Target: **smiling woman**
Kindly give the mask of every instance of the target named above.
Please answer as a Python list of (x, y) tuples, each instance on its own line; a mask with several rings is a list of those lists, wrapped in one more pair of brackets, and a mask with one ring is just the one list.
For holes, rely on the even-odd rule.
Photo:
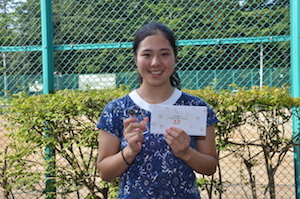
[[(142, 84), (138, 91), (147, 91), (148, 89), (153, 90), (159, 89), (160, 90), (168, 90), (173, 92), (173, 89), (169, 89), (173, 86), (170, 83), (170, 76), (174, 73), (175, 57), (174, 52), (171, 47), (169, 41), (164, 37), (163, 33), (158, 31), (157, 34), (146, 37), (140, 44), (140, 46), (137, 50), (135, 57), (136, 64), (138, 68), (139, 73), (143, 80)], [(168, 98), (170, 94), (168, 94), (164, 97)], [(164, 99), (161, 100), (164, 101)]]
[[(134, 54), (135, 59), (137, 57), (138, 49), (141, 45), (140, 44), (143, 40), (149, 36), (151, 36), (155, 35), (160, 32), (165, 38), (169, 44), (171, 48), (171, 50), (168, 46), (165, 50), (170, 50), (174, 53), (175, 59), (174, 65), (177, 60), (177, 49), (175, 36), (171, 30), (168, 27), (164, 26), (159, 26), (159, 24), (155, 23), (150, 23), (138, 30), (138, 31), (135, 35), (133, 46)], [(176, 72), (176, 69), (174, 69), (173, 73), (170, 77), (170, 82), (172, 86), (177, 88), (180, 89), (180, 80)], [(140, 83), (142, 83), (142, 78), (140, 75)]]
[[(184, 198), (199, 199), (200, 194), (195, 182), (196, 178), (194, 171), (211, 176), (215, 172), (218, 159), (216, 152), (214, 124), (218, 121), (210, 106), (201, 98), (180, 91), (180, 82), (175, 70), (175, 66), (177, 59), (177, 52), (175, 36), (169, 28), (159, 23), (150, 23), (139, 29), (135, 35), (134, 44), (134, 58), (142, 81), (139, 88), (124, 96), (108, 103), (101, 115), (97, 126), (100, 130), (99, 138), (97, 166), (102, 180), (110, 181), (121, 176), (119, 194), (119, 198), (169, 198), (180, 199)], [(207, 106), (206, 136), (191, 136), (179, 126), (167, 128), (157, 134), (153, 134), (150, 127), (152, 106), (158, 105), (184, 106)], [(137, 111), (129, 111), (133, 107), (139, 107)]]

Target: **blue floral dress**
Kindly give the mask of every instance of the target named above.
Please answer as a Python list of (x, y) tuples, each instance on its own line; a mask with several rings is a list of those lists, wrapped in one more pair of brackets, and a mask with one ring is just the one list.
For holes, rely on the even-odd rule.
[[(148, 132), (144, 134), (144, 140), (141, 152), (136, 156), (135, 160), (125, 173), (121, 176), (120, 181), (119, 198), (126, 199), (186, 199), (200, 199), (200, 194), (195, 182), (196, 178), (194, 171), (182, 160), (174, 156), (173, 152), (165, 140), (163, 134), (152, 134)], [(129, 109), (138, 109), (135, 117), (149, 117), (151, 122), (151, 105), (146, 102), (138, 95), (136, 91), (132, 91), (131, 93), (121, 98), (114, 100), (107, 104), (103, 111), (97, 126), (98, 128), (108, 132), (120, 139), (120, 149), (126, 147), (127, 143), (123, 135), (123, 120), (127, 118)], [(179, 105), (204, 106), (208, 106), (207, 127), (218, 122), (217, 118), (211, 108), (203, 99), (190, 95), (179, 90), (176, 88), (172, 96), (161, 104), (168, 105)], [(191, 136), (191, 141), (190, 146), (195, 149), (196, 143), (196, 137)], [(150, 121), (147, 126), (150, 128)]]

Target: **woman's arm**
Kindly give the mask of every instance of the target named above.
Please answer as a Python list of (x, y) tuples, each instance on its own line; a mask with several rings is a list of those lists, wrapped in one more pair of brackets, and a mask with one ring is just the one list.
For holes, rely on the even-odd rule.
[(175, 156), (185, 161), (185, 163), (197, 172), (203, 174), (207, 175), (211, 175), (215, 173), (218, 160), (216, 149), (215, 138), (215, 132), (214, 125), (207, 127), (206, 136), (201, 136), (197, 137), (196, 144), (196, 149), (194, 149), (189, 146), (190, 142), (190, 138), (184, 131), (180, 129), (174, 128), (167, 130), (167, 134), (165, 135), (167, 143), (170, 145)]
[(120, 147), (120, 140), (116, 137), (106, 131), (100, 130), (99, 132), (98, 149), (97, 168), (100, 174), (101, 179), (105, 181), (110, 181), (120, 176), (128, 169), (128, 165), (126, 165), (119, 151)]
[(145, 120), (138, 124), (136, 118), (128, 118), (123, 121), (124, 125), (124, 136), (129, 146), (124, 147), (121, 153), (120, 148), (120, 140), (113, 135), (103, 130), (99, 131), (98, 149), (97, 168), (100, 174), (101, 179), (106, 181), (110, 181), (122, 175), (134, 161), (137, 154), (141, 151), (143, 139), (144, 139), (142, 131), (143, 131), (149, 119), (145, 117)]

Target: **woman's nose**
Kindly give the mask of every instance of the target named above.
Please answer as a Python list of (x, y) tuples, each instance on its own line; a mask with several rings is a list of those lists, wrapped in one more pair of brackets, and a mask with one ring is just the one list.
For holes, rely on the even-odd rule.
[(153, 65), (151, 66), (159, 66), (161, 63), (160, 57), (158, 56), (153, 56), (151, 64)]

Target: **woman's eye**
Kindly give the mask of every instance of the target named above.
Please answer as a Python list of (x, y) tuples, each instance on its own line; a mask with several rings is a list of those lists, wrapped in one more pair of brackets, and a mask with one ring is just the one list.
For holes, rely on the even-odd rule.
[(162, 56), (168, 56), (170, 54), (168, 53), (163, 53)]
[(149, 54), (142, 54), (143, 57), (149, 57), (151, 55)]

